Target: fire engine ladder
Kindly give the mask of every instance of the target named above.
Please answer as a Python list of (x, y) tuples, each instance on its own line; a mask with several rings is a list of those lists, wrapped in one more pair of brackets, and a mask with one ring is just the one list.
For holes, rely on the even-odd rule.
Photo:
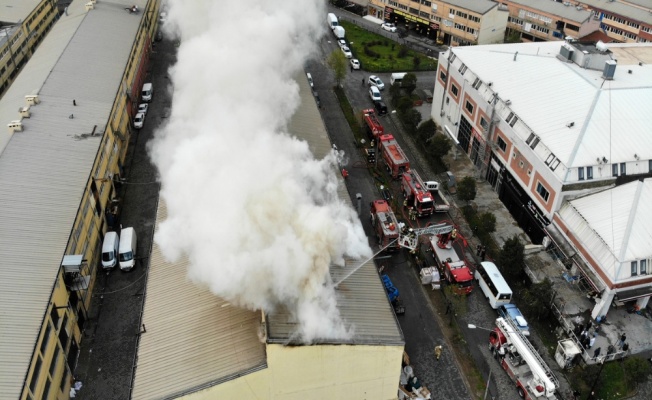
[(417, 246), (419, 236), (424, 235), (434, 235), (448, 233), (453, 230), (453, 226), (442, 223), (443, 224), (438, 224), (416, 229), (411, 229), (405, 234), (399, 234), (398, 242), (401, 247), (407, 248), (411, 250), (415, 250)]
[(527, 347), (530, 352), (536, 359), (542, 368), (543, 368), (546, 375), (554, 384), (556, 388), (559, 388), (559, 382), (553, 372), (534, 347), (531, 343), (522, 333), (512, 320), (511, 318), (504, 318), (504, 320), (514, 331), (509, 333), (514, 333), (518, 335), (523, 343)]

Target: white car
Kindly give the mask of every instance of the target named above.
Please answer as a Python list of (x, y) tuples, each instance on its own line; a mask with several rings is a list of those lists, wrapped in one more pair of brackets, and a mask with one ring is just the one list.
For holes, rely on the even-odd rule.
[(368, 85), (377, 87), (379, 90), (383, 90), (385, 86), (381, 79), (378, 77), (374, 75), (371, 75), (368, 79)]
[(381, 26), (381, 28), (387, 31), (392, 32), (396, 32), (397, 28), (396, 28), (395, 24), (391, 23), (383, 23)]
[(351, 67), (355, 70), (359, 70), (361, 66), (359, 60), (357, 59), (351, 59), (350, 62)]
[(133, 123), (135, 129), (140, 129), (143, 127), (145, 116), (145, 114), (141, 112), (140, 112), (135, 115)]
[(146, 115), (148, 110), (149, 103), (142, 103), (140, 104), (139, 104), (137, 113), (142, 113)]
[(380, 101), (382, 100), (381, 96), (380, 91), (376, 86), (371, 86), (369, 89), (369, 95), (372, 101)]
[(345, 40), (343, 39), (339, 39), (337, 42), (339, 47), (341, 48), (346, 47), (347, 47), (347, 44)]
[(348, 57), (349, 59), (353, 57), (352, 53), (348, 47), (347, 46), (343, 46), (341, 49), (347, 59)]

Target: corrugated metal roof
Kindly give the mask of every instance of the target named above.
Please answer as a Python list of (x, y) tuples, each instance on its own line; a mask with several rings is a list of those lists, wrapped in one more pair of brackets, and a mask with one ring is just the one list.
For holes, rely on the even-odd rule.
[[(373, 261), (368, 261), (339, 286), (337, 303), (340, 314), (345, 323), (354, 327), (354, 336), (351, 340), (329, 341), (329, 343), (380, 344), (404, 344), (404, 339), (386, 295)], [(311, 98), (312, 94), (305, 77), (301, 76), (298, 80), (302, 103), (289, 125), (289, 131), (298, 138), (306, 141), (314, 155), (319, 158), (324, 157), (331, 149), (331, 143), (315, 102)], [(295, 323), (291, 321), (288, 312), (279, 311), (273, 315), (267, 315), (268, 335), (270, 342), (290, 343), (295, 329)], [(345, 267), (332, 266), (330, 271), (333, 282), (337, 282), (355, 267), (360, 265), (361, 261), (347, 259)], [(341, 201), (351, 204), (351, 199), (342, 178), (339, 174), (338, 196)]]
[[(563, 42), (526, 43), (456, 47), (453, 52), (468, 68), (484, 82), (492, 82), (492, 90), (500, 94), (501, 99), (511, 101), (510, 109), (541, 138), (541, 142), (569, 168), (596, 164), (595, 158), (605, 156), (614, 163), (633, 161), (635, 152), (642, 159), (652, 159), (652, 135), (648, 134), (652, 121), (652, 115), (649, 111), (652, 103), (652, 65), (645, 61), (652, 57), (652, 44), (608, 44), (618, 62), (613, 81), (603, 81), (601, 71), (585, 69), (573, 63), (562, 62), (556, 58)], [(570, 122), (574, 122), (574, 129), (566, 127)]]
[(630, 277), (629, 262), (652, 257), (652, 204), (649, 200), (652, 195), (652, 177), (642, 181), (636, 181), (583, 197), (572, 200), (564, 205), (558, 213), (564, 222), (610, 277), (614, 281)]
[(640, 7), (618, 1), (600, 0), (580, 0), (578, 1), (592, 7), (597, 8), (625, 17), (652, 25), (652, 14), (641, 9), (640, 6), (648, 10), (652, 7), (652, 4), (647, 0), (629, 0), (633, 3), (637, 3)]
[(581, 23), (591, 17), (591, 12), (583, 8), (579, 10), (573, 5), (566, 6), (562, 3), (551, 1), (525, 0), (508, 0), (509, 3), (526, 6), (543, 12), (576, 22)]
[(26, 20), (29, 15), (38, 5), (43, 0), (0, 0), (0, 21), (2, 22), (14, 24), (20, 23)]
[[(99, 4), (90, 14), (85, 12), (84, 1), (74, 1), (68, 8), (68, 15), (61, 17), (0, 102), (0, 121), (4, 124), (18, 117), (18, 108), (25, 105), (24, 95), (38, 93), (41, 103), (32, 107), (32, 118), (23, 120), (24, 131), (7, 137), (6, 128), (1, 129), (4, 147), (0, 155), (0, 259), (0, 303), (5, 305), (0, 323), (0, 393), (7, 398), (19, 397), (57, 274), (102, 136), (81, 138), (97, 125), (100, 132), (104, 130), (132, 47), (140, 18), (131, 18), (120, 6)], [(77, 107), (73, 107), (72, 98), (77, 100)]]
[[(262, 313), (232, 306), (227, 302), (188, 280), (187, 276), (188, 260), (184, 259), (172, 264), (165, 261), (156, 243), (152, 252), (148, 275), (146, 298), (142, 322), (148, 331), (140, 336), (132, 399), (166, 398), (193, 391), (205, 386), (218, 383), (232, 376), (266, 367), (265, 344), (257, 337), (262, 321)], [(167, 217), (166, 207), (161, 200), (157, 213), (157, 225)]]
[(498, 3), (490, 0), (442, 0), (443, 3), (446, 3), (455, 8), (460, 8), (475, 12), (479, 14), (484, 14), (490, 10), (498, 6)]

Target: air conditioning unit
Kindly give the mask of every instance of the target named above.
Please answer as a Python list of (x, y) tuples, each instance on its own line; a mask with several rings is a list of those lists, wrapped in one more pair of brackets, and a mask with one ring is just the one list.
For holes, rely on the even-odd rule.
[(509, 100), (505, 100), (505, 104), (507, 105), (511, 105), (511, 100), (507, 99)]
[(23, 128), (22, 123), (20, 120), (16, 120), (12, 121), (7, 125), (9, 129), (10, 134), (11, 134), (18, 131), (18, 132), (22, 132)]
[(94, 4), (96, 4), (92, 1), (90, 1), (85, 4), (86, 11), (90, 11), (90, 10), (94, 9)]
[(40, 101), (38, 97), (38, 95), (26, 95), (25, 97), (27, 105), (35, 105), (40, 103)]
[(19, 109), (19, 114), (20, 114), (22, 118), (30, 118), (30, 107), (28, 106), (24, 106)]

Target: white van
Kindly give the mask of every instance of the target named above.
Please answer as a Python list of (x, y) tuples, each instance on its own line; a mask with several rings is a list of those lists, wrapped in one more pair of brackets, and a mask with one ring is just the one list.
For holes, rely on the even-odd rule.
[(150, 102), (152, 100), (153, 96), (153, 87), (152, 83), (145, 83), (143, 86), (141, 93), (142, 101), (146, 102)]
[(102, 267), (105, 269), (109, 269), (115, 267), (117, 263), (117, 258), (119, 246), (119, 235), (115, 232), (111, 231), (106, 233), (104, 239), (102, 247)]
[(132, 269), (135, 265), (136, 254), (137, 244), (137, 237), (134, 228), (128, 227), (121, 230), (119, 249), (119, 261), (120, 269), (124, 271), (128, 271)]
[(339, 25), (338, 19), (335, 14), (331, 13), (328, 13), (327, 18), (327, 22), (330, 29), (334, 29), (336, 26), (340, 26)]
[(314, 82), (312, 77), (310, 73), (306, 73), (307, 80), (311, 88), (314, 88)]
[(401, 73), (392, 73), (391, 76), (390, 81), (390, 85), (394, 85), (396, 83), (400, 84), (407, 73), (403, 72)]

